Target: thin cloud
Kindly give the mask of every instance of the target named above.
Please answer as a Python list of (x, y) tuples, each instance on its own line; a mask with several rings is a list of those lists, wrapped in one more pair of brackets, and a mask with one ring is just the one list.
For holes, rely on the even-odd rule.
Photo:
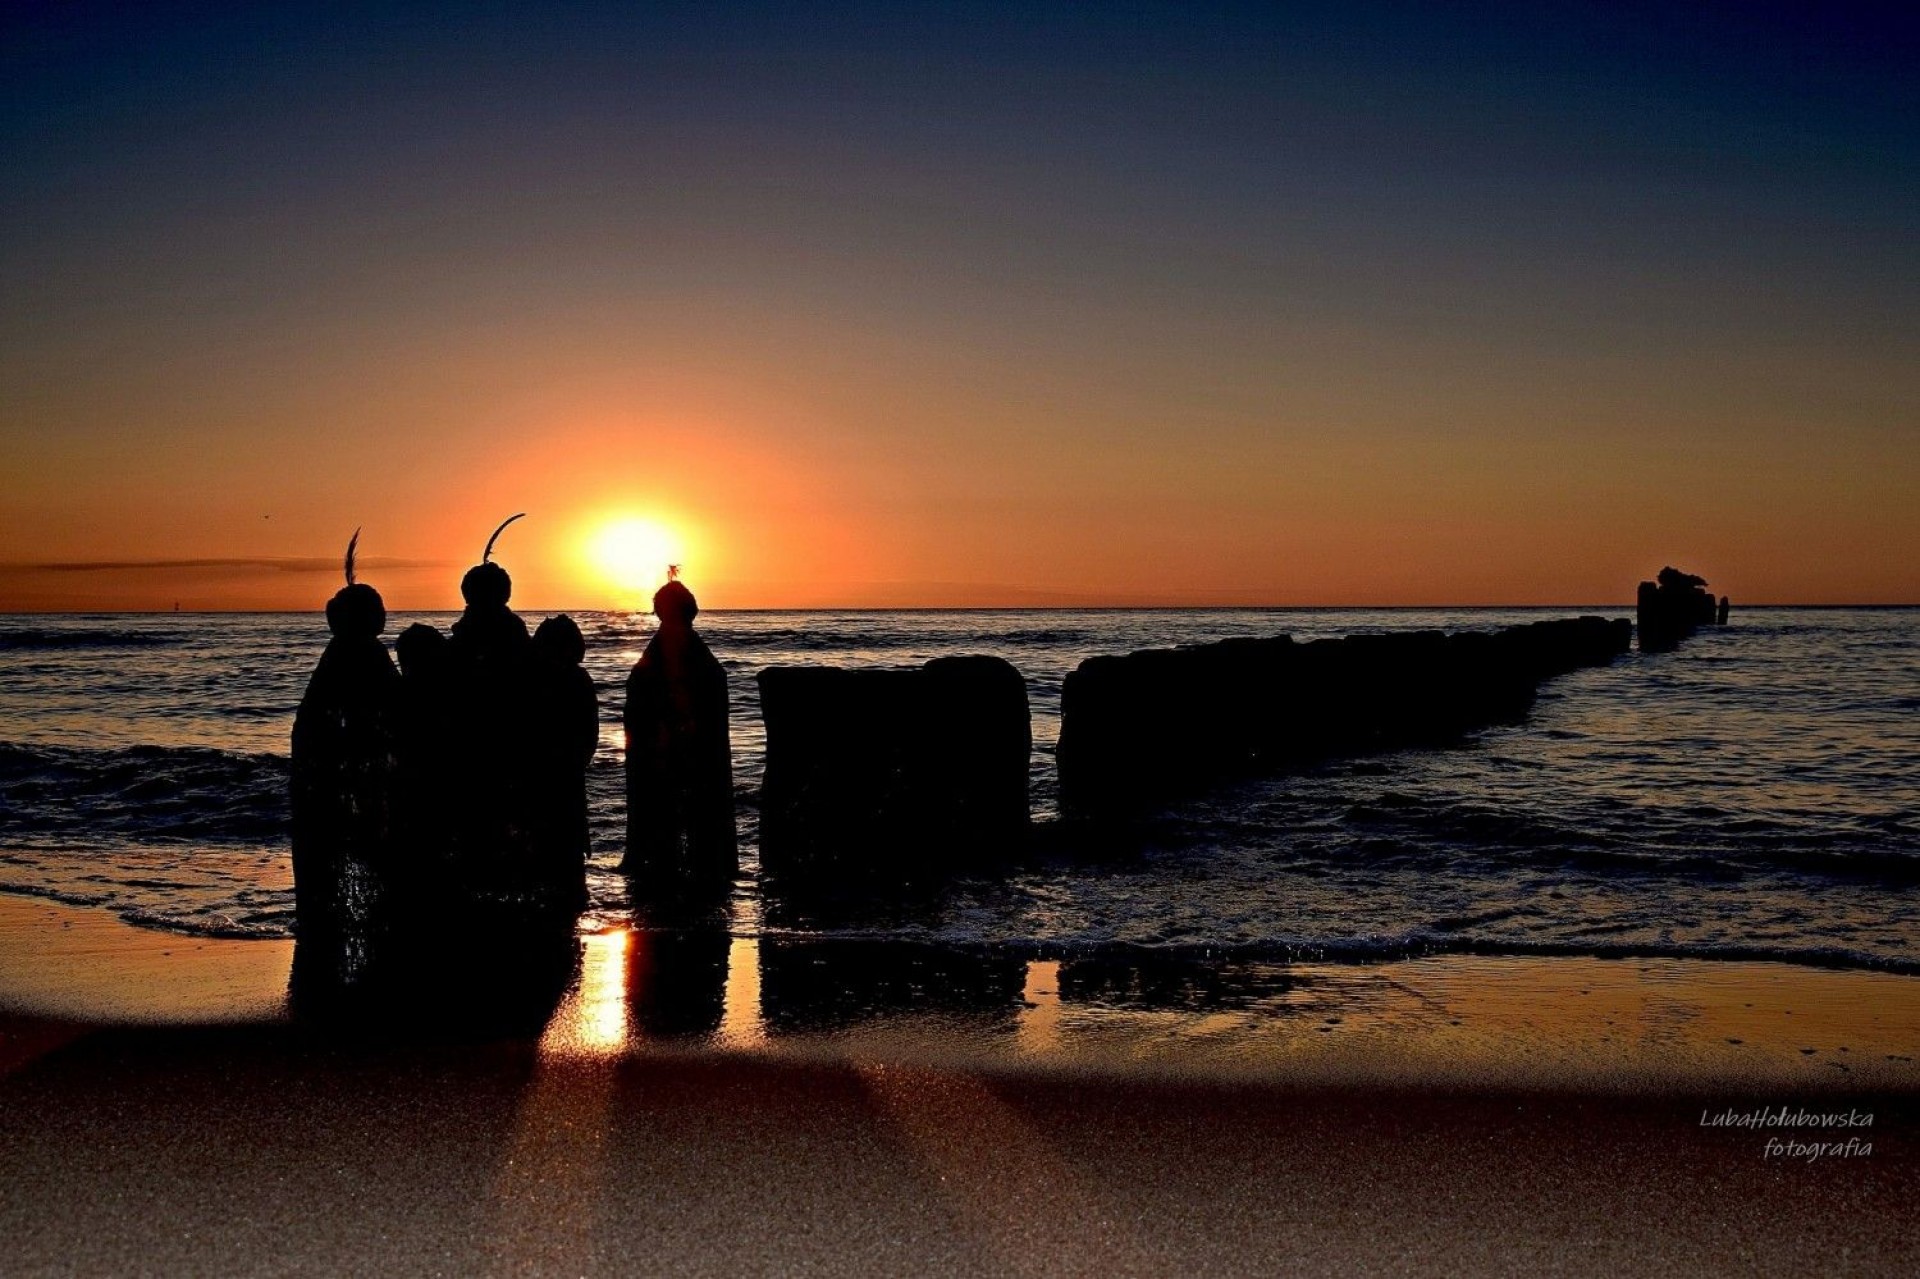
[[(233, 558), (67, 561), (0, 565), (0, 571), (74, 573), (132, 571), (225, 570), (248, 569), (300, 574), (328, 573), (339, 574), (343, 561), (336, 557)], [(370, 556), (357, 559), (357, 567), (365, 569), (440, 569), (454, 566), (452, 561), (411, 559)]]

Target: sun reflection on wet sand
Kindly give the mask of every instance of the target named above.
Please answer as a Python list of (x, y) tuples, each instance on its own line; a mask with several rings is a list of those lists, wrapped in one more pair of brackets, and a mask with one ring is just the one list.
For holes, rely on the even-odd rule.
[(616, 928), (583, 936), (580, 969), (576, 982), (557, 1008), (538, 1042), (541, 1058), (610, 1058), (664, 1044), (711, 1047), (732, 1051), (753, 1051), (767, 1047), (768, 1037), (762, 1010), (758, 941), (699, 933)]
[(540, 1040), (540, 1056), (614, 1055), (624, 1050), (629, 1042), (628, 1018), (627, 961), (633, 938), (630, 929), (619, 928), (584, 936), (578, 982), (556, 1010)]
[(730, 944), (724, 994), (724, 1009), (721, 1027), (716, 1038), (718, 1046), (736, 1050), (757, 1050), (767, 1046), (767, 1035), (761, 1004), (759, 954), (759, 942), (755, 939), (735, 939)]
[(608, 1163), (607, 1147), (618, 1057), (628, 1046), (628, 957), (634, 940), (630, 928), (616, 928), (582, 936), (578, 977), (551, 1017), (541, 1039), (505, 1151), (493, 1174), (487, 1245), (492, 1270), (531, 1273), (582, 1272), (597, 1263), (593, 1222)]
[(1062, 1007), (1059, 995), (1059, 973), (1061, 965), (1058, 961), (1036, 961), (1027, 963), (1022, 994), (1022, 1009), (1016, 1024), (1016, 1040), (1020, 1051), (1026, 1055), (1047, 1056), (1060, 1051)]

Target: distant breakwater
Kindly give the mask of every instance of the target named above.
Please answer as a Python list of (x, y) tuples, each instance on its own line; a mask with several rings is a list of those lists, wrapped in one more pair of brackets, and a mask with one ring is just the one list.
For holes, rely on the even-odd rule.
[(1637, 628), (1641, 649), (1648, 652), (1670, 651), (1702, 626), (1727, 625), (1731, 603), (1725, 595), (1718, 598), (1706, 590), (1707, 580), (1667, 565), (1654, 580), (1640, 582), (1637, 593)]
[(1067, 677), (1062, 693), (1062, 726), (1057, 758), (1063, 808), (1072, 815), (1105, 816), (1127, 812), (1235, 776), (1273, 773), (1323, 760), (1408, 747), (1445, 745), (1482, 726), (1524, 720), (1542, 681), (1582, 667), (1607, 664), (1630, 648), (1631, 623), (1589, 616), (1532, 623), (1489, 634), (1428, 631), (1347, 637), (1296, 644), (1288, 636), (1089, 658)]

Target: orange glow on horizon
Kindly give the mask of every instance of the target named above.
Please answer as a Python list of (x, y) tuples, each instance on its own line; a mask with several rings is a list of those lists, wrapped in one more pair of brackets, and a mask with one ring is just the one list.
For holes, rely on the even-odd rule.
[[(1703, 493), (1694, 478), (1710, 468), (1663, 466), (1623, 479), (1600, 443), (1533, 452), (1476, 438), (1380, 443), (1364, 434), (1252, 433), (1209, 451), (1156, 441), (1094, 445), (1117, 408), (1026, 409), (995, 418), (993, 403), (956, 408), (852, 374), (854, 387), (786, 393), (717, 378), (661, 389), (582, 385), (495, 403), (453, 402), (433, 434), (395, 435), (376, 467), (364, 448), (307, 456), (302, 434), (281, 445), (278, 470), (185, 452), (132, 480), (42, 468), (63, 489), (38, 496), (40, 471), (0, 521), (12, 563), (0, 563), (0, 610), (319, 610), (340, 584), (339, 555), (354, 527), (362, 526), (360, 574), (396, 612), (458, 610), (458, 582), (502, 517), (528, 512), (502, 535), (493, 558), (513, 575), (515, 608), (643, 610), (673, 562), (705, 608), (1630, 605), (1635, 584), (1669, 562), (1698, 571), (1737, 604), (1903, 602), (1920, 596), (1911, 558), (1886, 553), (1910, 541), (1911, 515), (1893, 510), (1902, 470), (1890, 465), (1868, 485), (1781, 471), (1731, 472)], [(312, 414), (396, 419), (410, 406), (319, 404)], [(1811, 533), (1782, 520), (1781, 512), (1829, 513)]]

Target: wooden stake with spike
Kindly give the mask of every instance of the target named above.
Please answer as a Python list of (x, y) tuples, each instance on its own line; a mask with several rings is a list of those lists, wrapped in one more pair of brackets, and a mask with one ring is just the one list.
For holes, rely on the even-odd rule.
[(483, 555), (482, 564), (489, 563), (494, 545), (501, 533), (512, 523), (524, 517), (526, 513), (522, 512), (511, 516), (499, 525), (488, 540)]

